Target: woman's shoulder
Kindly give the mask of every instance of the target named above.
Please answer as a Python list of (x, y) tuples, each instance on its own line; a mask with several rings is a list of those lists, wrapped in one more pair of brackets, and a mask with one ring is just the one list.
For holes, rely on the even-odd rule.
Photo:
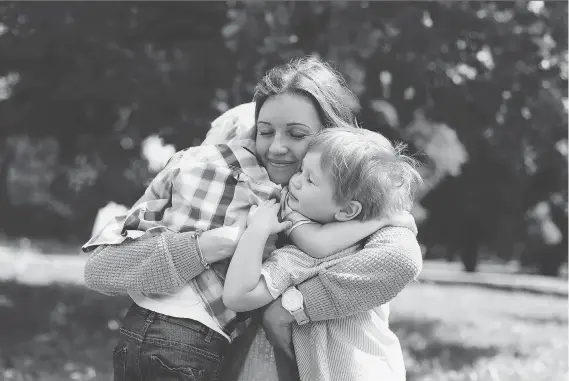
[(378, 230), (370, 236), (370, 239), (397, 239), (402, 238), (409, 239), (411, 236), (416, 242), (416, 235), (414, 231), (407, 227), (397, 226), (387, 226)]
[(398, 248), (396, 251), (413, 256), (422, 256), (420, 246), (415, 233), (411, 229), (404, 227), (392, 226), (388, 226), (379, 230), (370, 236), (367, 242), (368, 245), (371, 245), (393, 249)]

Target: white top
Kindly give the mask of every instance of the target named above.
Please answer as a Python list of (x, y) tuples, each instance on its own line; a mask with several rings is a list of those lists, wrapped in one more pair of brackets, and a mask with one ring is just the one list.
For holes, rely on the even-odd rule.
[(143, 308), (165, 315), (178, 318), (188, 318), (199, 322), (222, 335), (229, 341), (232, 339), (225, 333), (217, 322), (208, 312), (207, 308), (202, 299), (192, 287), (185, 287), (168, 295), (157, 295), (153, 294), (148, 296), (140, 292), (133, 292), (129, 291), (129, 295), (136, 304)]
[[(385, 304), (378, 308), (339, 319), (311, 322), (301, 325), (293, 324), (293, 342), (301, 381), (344, 381), (348, 380), (367, 381), (405, 381), (405, 371), (402, 352), (399, 341), (388, 325), (389, 305)], [(262, 274), (273, 297), (276, 298), (288, 288), (316, 275), (320, 270), (338, 263), (356, 251), (357, 245), (323, 260), (312, 258), (294, 246), (287, 246), (277, 250), (263, 263)]]

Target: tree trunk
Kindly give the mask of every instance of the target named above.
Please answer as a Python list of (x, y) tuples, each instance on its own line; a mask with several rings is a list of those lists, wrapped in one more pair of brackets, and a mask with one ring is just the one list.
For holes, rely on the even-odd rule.
[(556, 245), (554, 246), (545, 246), (542, 253), (541, 252), (539, 267), (541, 276), (542, 275), (555, 277), (559, 276), (561, 266), (567, 254), (567, 246)]
[(3, 155), (0, 158), (0, 229), (5, 230), (9, 217), (10, 217), (11, 203), (9, 195), (9, 181), (8, 177), (10, 168), (15, 158), (15, 154), (14, 150), (10, 148), (5, 141), (4, 146), (5, 150)]
[(477, 268), (478, 254), (478, 250), (476, 245), (471, 245), (462, 248), (460, 252), (461, 259), (464, 266), (464, 271), (471, 273), (476, 272)]

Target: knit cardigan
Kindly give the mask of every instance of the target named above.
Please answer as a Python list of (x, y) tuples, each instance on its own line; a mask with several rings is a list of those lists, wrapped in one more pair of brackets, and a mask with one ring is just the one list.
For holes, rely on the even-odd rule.
[[(409, 229), (401, 227), (387, 227), (371, 235), (362, 249), (337, 265), (322, 270), (316, 275), (296, 287), (303, 293), (306, 313), (311, 321), (316, 321), (342, 318), (359, 312), (363, 312), (391, 301), (406, 285), (416, 279), (422, 267), (422, 255), (414, 233)], [(91, 252), (84, 270), (85, 283), (90, 288), (108, 295), (114, 295), (134, 291), (154, 293), (162, 293), (184, 285), (205, 270), (196, 250), (196, 243), (192, 232), (185, 233), (165, 232), (159, 235), (144, 237), (117, 245), (101, 245)], [(396, 240), (389, 239), (390, 235), (385, 234), (386, 229), (396, 229), (400, 238)]]

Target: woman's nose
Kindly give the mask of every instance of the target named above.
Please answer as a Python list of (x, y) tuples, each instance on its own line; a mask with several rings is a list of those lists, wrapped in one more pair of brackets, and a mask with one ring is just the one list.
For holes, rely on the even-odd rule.
[(282, 137), (275, 135), (274, 139), (269, 148), (269, 151), (273, 154), (283, 154), (287, 153), (288, 149)]

